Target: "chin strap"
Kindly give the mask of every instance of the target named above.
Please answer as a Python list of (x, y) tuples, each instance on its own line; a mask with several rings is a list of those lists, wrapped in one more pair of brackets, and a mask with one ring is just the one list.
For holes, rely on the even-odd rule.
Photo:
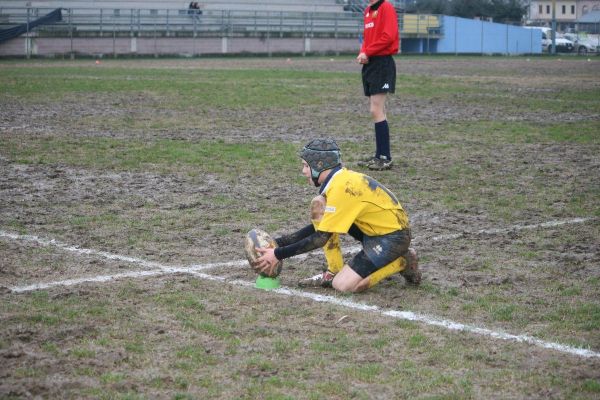
[(318, 181), (320, 174), (319, 172), (315, 178), (315, 172), (311, 167), (311, 178), (315, 186), (316, 187), (320, 187), (321, 185)]

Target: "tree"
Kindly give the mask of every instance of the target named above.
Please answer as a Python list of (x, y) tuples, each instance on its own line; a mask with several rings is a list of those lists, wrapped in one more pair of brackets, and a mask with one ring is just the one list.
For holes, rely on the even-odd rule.
[(491, 2), (488, 0), (452, 0), (450, 8), (450, 15), (466, 18), (483, 17), (492, 17)]
[(407, 12), (421, 13), (428, 14), (448, 14), (449, 6), (448, 8), (449, 2), (446, 0), (417, 0), (407, 5)]
[(473, 18), (477, 17), (490, 18), (496, 21), (507, 22), (520, 22), (523, 16), (526, 12), (526, 5), (524, 5), (522, 0), (416, 0), (407, 2), (406, 11), (415, 13), (442, 14), (466, 18)]
[(504, 22), (521, 22), (525, 13), (526, 15), (527, 6), (523, 4), (520, 0), (492, 0), (492, 8), (494, 12), (492, 16), (495, 21)]

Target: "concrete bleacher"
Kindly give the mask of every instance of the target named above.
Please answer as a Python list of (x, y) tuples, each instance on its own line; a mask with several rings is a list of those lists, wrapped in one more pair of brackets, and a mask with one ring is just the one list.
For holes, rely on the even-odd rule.
[[(188, 9), (190, 1), (138, 0), (115, 1), (107, 0), (65, 0), (61, 1), (49, 0), (27, 1), (5, 0), (0, 3), (0, 8), (20, 8), (24, 7), (39, 8), (106, 9), (118, 9), (122, 10), (131, 9), (178, 10)], [(334, 0), (324, 0), (320, 1), (314, 0), (303, 1), (291, 0), (244, 0), (222, 1), (202, 1), (198, 1), (201, 10), (229, 10), (252, 11), (328, 12), (344, 12), (344, 1)]]
[(362, 31), (362, 18), (345, 11), (334, 0), (303, 3), (281, 0), (263, 0), (259, 8), (257, 0), (240, 0), (224, 3), (202, 3), (202, 15), (188, 13), (188, 2), (183, 9), (173, 2), (166, 3), (151, 0), (115, 2), (105, 1), (73, 1), (60, 2), (48, 1), (32, 1), (26, 8), (21, 2), (7, 1), (0, 3), (0, 16), (6, 16), (8, 21), (0, 26), (20, 24), (42, 17), (55, 8), (62, 8), (62, 21), (51, 25), (37, 27), (34, 31), (0, 44), (0, 57), (22, 56), (31, 57), (91, 56), (95, 57), (142, 56), (192, 56), (216, 54), (328, 54), (355, 53), (360, 46), (359, 35)]
[(286, 53), (328, 53), (355, 52), (360, 45), (359, 41), (363, 30), (361, 13), (345, 9), (349, 2), (343, 0), (245, 0), (217, 1), (199, 0), (201, 15), (189, 11), (190, 1), (136, 0), (117, 1), (107, 0), (34, 0), (30, 1), (2, 0), (0, 4), (0, 29), (36, 20), (57, 8), (62, 8), (62, 21), (46, 26), (40, 26), (20, 37), (0, 45), (0, 56), (32, 56), (89, 55), (100, 56), (110, 54), (115, 57), (119, 55), (185, 55), (247, 53), (263, 54)]
[(144, 32), (150, 31), (168, 35), (174, 32), (188, 32), (194, 35), (209, 35), (213, 32), (243, 33), (248, 32), (266, 32), (280, 34), (287, 32), (330, 32), (334, 34), (357, 34), (360, 29), (360, 19), (351, 13), (343, 11), (344, 2), (339, 0), (305, 1), (281, 0), (264, 0), (198, 1), (202, 15), (190, 14), (188, 1), (141, 0), (116, 1), (106, 0), (68, 0), (58, 1), (52, 0), (22, 1), (8, 0), (0, 3), (0, 16), (6, 17), (7, 22), (0, 22), (0, 25), (8, 26), (38, 18), (55, 8), (63, 8), (63, 23), (50, 27), (40, 28), (46, 32), (68, 29), (70, 33), (117, 31)]

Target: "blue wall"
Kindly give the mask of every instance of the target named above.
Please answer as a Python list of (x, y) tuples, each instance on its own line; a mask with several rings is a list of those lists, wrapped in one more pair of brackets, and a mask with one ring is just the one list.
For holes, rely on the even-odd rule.
[(542, 50), (541, 39), (541, 31), (509, 25), (447, 16), (443, 16), (443, 38), (439, 40), (437, 49), (438, 53), (468, 53), (501, 54), (540, 54)]
[(508, 54), (512, 55), (525, 54), (541, 54), (542, 48), (540, 30), (526, 28), (477, 20), (446, 16), (442, 16), (442, 39), (402, 39), (402, 52), (409, 53), (455, 53), (466, 54), (470, 53), (479, 54)]
[(401, 39), (401, 45), (402, 53), (437, 53), (437, 50), (439, 39), (429, 39), (429, 41), (426, 39)]

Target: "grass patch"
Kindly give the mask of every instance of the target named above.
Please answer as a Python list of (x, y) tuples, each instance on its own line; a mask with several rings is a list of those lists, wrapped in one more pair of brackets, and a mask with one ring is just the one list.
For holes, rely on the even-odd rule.
[[(2, 208), (0, 230), (33, 234), (71, 244), (182, 267), (243, 257), (238, 246), (246, 230), (256, 226), (285, 233), (308, 222), (307, 207), (315, 192), (301, 176), (296, 150), (310, 137), (323, 134), (337, 138), (349, 164), (373, 149), (372, 127), (356, 64), (335, 72), (264, 68), (208, 69), (201, 58), (185, 65), (203, 68), (146, 68), (146, 60), (109, 63), (97, 68), (75, 63), (2, 63), (3, 131), (0, 147)], [(47, 393), (49, 397), (138, 398), (322, 399), (327, 398), (518, 398), (522, 397), (597, 398), (596, 361), (524, 344), (387, 317), (385, 313), (352, 311), (352, 317), (336, 325), (346, 309), (276, 292), (266, 293), (228, 283), (256, 278), (249, 270), (230, 265), (201, 272), (227, 277), (225, 282), (184, 274), (164, 275), (48, 289), (29, 293), (2, 292), (0, 342), (6, 365), (6, 385), (39, 394), (49, 380), (60, 393)], [(519, 58), (417, 58), (416, 74), (400, 69), (398, 92), (388, 102), (396, 169), (370, 173), (397, 194), (412, 216), (425, 278), (420, 288), (408, 287), (399, 276), (364, 294), (344, 295), (318, 289), (319, 294), (378, 306), (380, 310), (404, 310), (442, 320), (598, 350), (600, 321), (597, 298), (600, 281), (594, 268), (598, 222), (512, 231), (510, 227), (599, 214), (596, 156), (598, 152), (597, 89), (580, 87), (541, 88), (511, 74)], [(88, 255), (80, 266), (54, 247), (1, 238), (1, 287), (55, 279), (67, 258), (79, 277), (134, 270), (141, 265)], [(282, 279), (286, 286), (322, 267), (321, 255), (286, 262)], [(462, 63), (447, 70), (428, 76), (426, 69), (454, 59)], [(436, 238), (463, 232), (463, 237), (449, 241)], [(554, 82), (572, 70), (560, 67)], [(545, 71), (553, 65), (541, 59)], [(500, 234), (479, 232), (497, 228)]]
[(195, 370), (205, 365), (215, 365), (217, 362), (214, 357), (210, 356), (207, 350), (199, 346), (194, 346), (188, 345), (176, 351), (176, 359), (180, 361), (180, 365), (184, 365), (187, 367), (184, 369)]
[(122, 382), (125, 378), (126, 378), (124, 374), (116, 372), (107, 372), (109, 373), (102, 374), (100, 377), (100, 381), (104, 384), (114, 384)]
[[(59, 101), (73, 95), (86, 93), (109, 94), (127, 93), (144, 99), (163, 98), (175, 109), (186, 110), (197, 107), (267, 109), (278, 108), (283, 109), (300, 106), (326, 104), (331, 101), (337, 101), (337, 91), (332, 89), (339, 87), (348, 86), (355, 82), (355, 74), (333, 72), (257, 70), (157, 69), (140, 69), (133, 72), (129, 69), (110, 67), (100, 69), (83, 67), (56, 67), (48, 66), (41, 75), (35, 70), (16, 68), (3, 68), (3, 77), (0, 81), (0, 91), (9, 96), (31, 99), (43, 94), (47, 101)], [(319, 96), (308, 95), (311, 88), (322, 88)]]
[(366, 382), (371, 383), (375, 382), (379, 378), (380, 378), (383, 371), (382, 365), (375, 363), (366, 363), (368, 364), (354, 366), (345, 368), (344, 372), (347, 374), (350, 379), (355, 380), (361, 382)]
[(600, 380), (596, 379), (589, 379), (585, 381), (584, 381), (582, 385), (582, 390), (586, 392), (593, 393), (600, 393)]
[(293, 155), (296, 146), (287, 143), (275, 142), (252, 146), (247, 144), (203, 141), (193, 143), (181, 140), (159, 140), (154, 142), (105, 138), (72, 139), (32, 138), (24, 141), (22, 137), (18, 139), (2, 141), (2, 148), (15, 162), (29, 164), (65, 164), (90, 168), (129, 171), (141, 171), (172, 172), (183, 169), (191, 174), (194, 168), (198, 168), (205, 174), (225, 175), (231, 177), (251, 172), (272, 169), (275, 165), (291, 170), (298, 167), (299, 162)]
[(70, 350), (70, 354), (74, 357), (80, 359), (90, 359), (95, 358), (96, 354), (96, 352), (90, 349), (84, 348), (75, 348)]
[(567, 323), (570, 325), (575, 326), (579, 330), (594, 332), (600, 330), (600, 305), (592, 303), (583, 303), (578, 301), (573, 304), (568, 304), (562, 305), (555, 313), (550, 314), (548, 318), (556, 324), (561, 325)]
[[(453, 121), (446, 124), (441, 129), (447, 139), (456, 143), (439, 143), (429, 144), (430, 148), (435, 151), (446, 150), (456, 151), (455, 146), (461, 143), (473, 141), (477, 143), (489, 145), (502, 143), (509, 144), (552, 143), (600, 144), (600, 137), (597, 133), (600, 125), (597, 121), (588, 120), (573, 122), (565, 122), (561, 121), (541, 123), (536, 122), (481, 119), (477, 121), (465, 121), (458, 123)], [(408, 126), (406, 129), (413, 130)]]

